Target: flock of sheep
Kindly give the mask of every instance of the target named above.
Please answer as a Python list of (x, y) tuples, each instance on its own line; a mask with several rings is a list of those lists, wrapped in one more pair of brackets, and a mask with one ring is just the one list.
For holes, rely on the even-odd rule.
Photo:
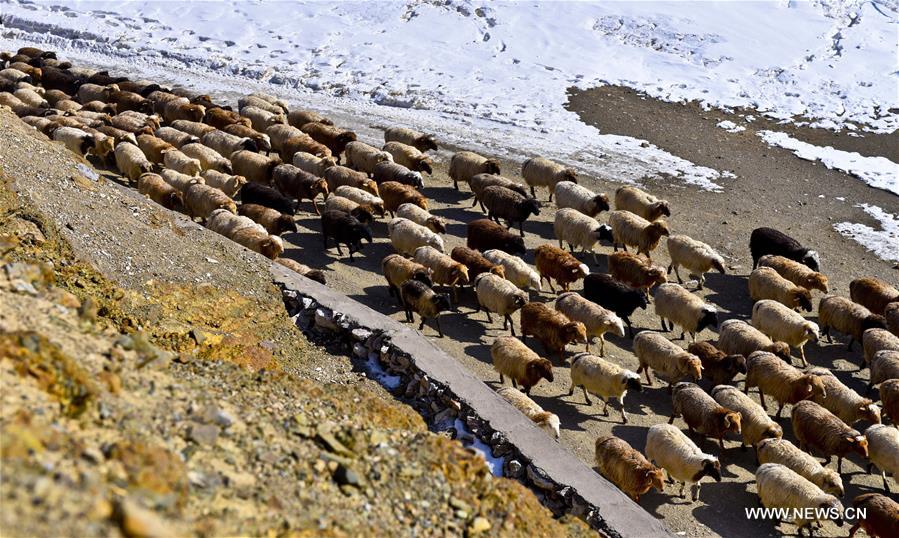
[[(811, 290), (829, 291), (816, 253), (775, 229), (758, 228), (749, 239), (754, 266), (747, 282), (753, 305), (751, 321), (729, 320), (718, 326), (717, 309), (680, 284), (667, 282), (667, 275), (685, 268), (702, 289), (706, 271), (725, 272), (724, 260), (711, 246), (684, 235), (672, 235), (663, 218), (672, 214), (668, 203), (634, 187), (619, 187), (613, 201), (578, 184), (575, 172), (541, 157), (525, 161), (521, 173), (526, 185), (501, 176), (498, 162), (467, 151), (454, 154), (448, 170), (455, 186), (468, 185), (487, 217), (467, 223), (467, 244), (445, 252), (446, 221), (429, 213), (422, 175), (432, 173), (429, 151), (438, 149), (433, 137), (404, 128), (389, 128), (382, 149), (357, 141), (354, 133), (309, 110), (292, 110), (274, 97), (259, 93), (240, 98), (237, 111), (214, 103), (208, 96), (74, 67), (37, 48), (0, 54), (0, 104), (13, 110), (22, 120), (81, 155), (89, 154), (117, 169), (153, 201), (202, 220), (208, 228), (324, 284), (324, 273), (283, 257), (282, 233), (297, 230), (293, 214), (304, 205), (320, 216), (323, 245), (347, 246), (350, 258), (372, 240), (371, 223), (389, 213), (388, 235), (395, 251), (380, 264), (390, 292), (403, 304), (407, 319), (433, 320), (441, 337), (440, 314), (450, 309), (462, 286), (471, 286), (489, 324), (496, 313), (511, 334), (494, 338), (490, 351), (495, 370), (513, 383), (497, 392), (550, 434), (559, 438), (560, 417), (543, 410), (528, 394), (542, 379), (553, 380), (553, 368), (570, 365), (571, 395), (578, 386), (589, 404), (591, 394), (619, 406), (623, 423), (625, 393), (642, 390), (641, 374), (653, 385), (652, 374), (668, 383), (674, 407), (669, 423), (650, 426), (643, 454), (613, 434), (595, 440), (596, 462), (601, 473), (636, 500), (653, 488), (663, 491), (663, 477), (691, 486), (696, 500), (701, 478), (721, 479), (719, 458), (700, 449), (707, 436), (722, 442), (731, 433), (755, 448), (760, 465), (755, 475), (761, 502), (768, 507), (842, 507), (841, 460), (851, 452), (867, 459), (885, 474), (899, 475), (899, 290), (875, 278), (853, 280), (849, 298), (826, 295), (819, 301), (819, 327), (796, 310), (813, 310)], [(803, 344), (820, 337), (838, 331), (862, 343), (864, 366), (870, 368), (870, 389), (878, 384), (882, 409), (894, 426), (881, 425), (881, 407), (842, 384), (827, 368), (808, 368)], [(523, 222), (541, 210), (534, 188), (547, 188), (557, 207), (553, 227), (559, 245), (543, 244), (534, 251), (535, 266), (526, 263)], [(858, 496), (853, 504), (867, 508), (867, 520), (855, 522), (873, 536), (899, 536), (899, 505), (887, 496), (870, 493)], [(692, 340), (686, 350), (655, 330), (633, 334), (629, 316), (652, 303), (665, 333), (677, 327)], [(627, 324), (639, 368), (633, 372), (604, 359), (604, 334), (624, 337)], [(608, 274), (593, 274), (574, 254), (575, 248), (592, 252), (601, 240), (613, 243)], [(782, 426), (767, 413), (766, 396), (778, 402), (777, 419), (788, 404), (798, 447), (782, 437)], [(529, 290), (541, 290), (543, 282), (562, 288), (554, 304), (530, 301)], [(671, 261), (668, 269), (652, 264), (651, 255), (665, 236)], [(718, 342), (694, 340), (705, 327), (719, 327)], [(587, 350), (564, 361), (567, 344), (584, 344)], [(701, 441), (700, 446), (672, 422), (679, 417)], [(542, 343), (543, 357), (524, 342), (529, 335)], [(714, 382), (710, 393), (696, 384), (703, 377)], [(873, 424), (861, 433), (851, 427), (858, 420)], [(520, 340), (510, 315), (520, 311)], [(802, 368), (793, 367), (791, 347), (797, 349)], [(590, 341), (598, 336), (599, 354), (590, 353)], [(583, 292), (569, 292), (571, 284), (583, 280)], [(742, 392), (733, 380), (745, 373)], [(595, 218), (610, 210), (606, 225)], [(747, 394), (757, 387), (759, 402)], [(836, 471), (826, 466), (836, 456)], [(812, 454), (828, 458), (824, 466)], [(800, 529), (812, 522), (798, 519)]]

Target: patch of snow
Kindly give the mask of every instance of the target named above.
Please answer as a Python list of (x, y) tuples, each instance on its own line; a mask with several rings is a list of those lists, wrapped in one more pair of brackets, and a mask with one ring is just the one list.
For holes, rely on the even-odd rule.
[(464, 446), (471, 448), (481, 455), (484, 459), (489, 469), (493, 475), (499, 477), (503, 476), (504, 458), (492, 456), (492, 448), (471, 433), (463, 422), (457, 418), (452, 426), (458, 433), (457, 439), (473, 439), (469, 441), (463, 441)]
[(366, 370), (376, 381), (389, 390), (395, 390), (401, 385), (401, 377), (399, 376), (391, 375), (386, 372), (381, 364), (377, 353), (370, 353), (366, 362)]
[(867, 204), (862, 204), (855, 206), (862, 208), (868, 215), (877, 220), (880, 226), (880, 231), (864, 224), (844, 222), (835, 224), (834, 228), (843, 236), (853, 239), (880, 258), (888, 261), (899, 262), (899, 216), (887, 212), (879, 207)]
[(848, 152), (835, 149), (829, 146), (823, 147), (814, 145), (795, 139), (784, 133), (765, 130), (757, 134), (770, 145), (784, 148), (792, 151), (798, 157), (806, 160), (822, 162), (828, 169), (836, 169), (850, 174), (859, 178), (869, 185), (899, 195), (899, 164), (895, 163), (884, 157), (865, 157), (856, 152)]
[(745, 131), (747, 129), (743, 126), (738, 125), (730, 120), (724, 120), (719, 122), (716, 126), (725, 130), (729, 132), (734, 133)]

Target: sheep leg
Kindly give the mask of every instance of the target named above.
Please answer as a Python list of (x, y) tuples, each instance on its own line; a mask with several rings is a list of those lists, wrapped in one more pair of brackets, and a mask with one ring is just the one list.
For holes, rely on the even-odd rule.
[(530, 187), (530, 191), (533, 198), (536, 198), (535, 188), (532, 184)]
[[(505, 319), (508, 324), (512, 336), (515, 336), (514, 325), (510, 315), (505, 315)], [(505, 326), (504, 324), (504, 328), (505, 330)]]
[(559, 247), (560, 249), (564, 249), (564, 247), (562, 239), (559, 239)]
[(590, 400), (588, 396), (588, 393), (585, 386), (582, 386), (583, 391), (586, 404), (589, 405), (593, 404), (592, 403)]
[(489, 310), (485, 309), (485, 312), (487, 317), (488, 323), (492, 323), (492, 317)]
[(458, 303), (459, 299), (458, 298), (458, 287), (456, 283), (454, 282), (452, 286), (453, 295), (453, 299), (455, 303)]
[(624, 320), (627, 325), (629, 334), (629, 336), (632, 340), (634, 338), (634, 334), (633, 329), (631, 322), (627, 316)]
[(891, 491), (888, 485), (888, 484), (885, 471), (881, 471), (881, 475), (884, 489), (889, 493), (891, 493)]
[(838, 456), (838, 474), (842, 474), (842, 470), (841, 470), (843, 458), (842, 456)]
[[(607, 416), (609, 415), (608, 410), (608, 401), (606, 400), (604, 400), (603, 413), (602, 411), (603, 416)], [(586, 396), (586, 389), (584, 390), (585, 394), (585, 398)]]
[(661, 328), (663, 332), (668, 332), (668, 328), (667, 330), (665, 319), (660, 317)]
[(504, 384), (504, 376), (501, 372), (500, 375), (500, 384)]
[(701, 484), (697, 482), (697, 483), (692, 486), (692, 501), (697, 501), (699, 497), (699, 495)]
[(574, 249), (572, 244), (568, 242), (569, 250), (573, 255), (574, 253)]
[(548, 187), (549, 195), (549, 202), (551, 202), (553, 201), (553, 197), (554, 191), (552, 187)]
[(317, 204), (316, 204), (314, 200), (312, 201), (312, 205), (316, 214), (316, 215), (320, 215), (320, 211)]
[(850, 337), (849, 341), (847, 345), (847, 351), (851, 351), (853, 342), (854, 342), (854, 337), (850, 335)]
[(479, 201), (476, 195), (473, 200), (473, 202), (471, 206), (473, 209), (478, 203)]
[(722, 452), (724, 451), (723, 438), (721, 437), (718, 438), (719, 443), (719, 447)]
[(832, 339), (830, 332), (830, 327), (825, 327), (825, 335), (827, 336), (828, 342), (828, 343), (832, 343), (833, 342)]
[(681, 486), (679, 496), (681, 498), (686, 498), (685, 493), (686, 482), (681, 482)]
[(781, 403), (775, 416), (777, 419), (781, 418), (781, 414), (784, 407), (784, 403)]
[(512, 384), (513, 388), (517, 388), (518, 386), (515, 378), (514, 377), (510, 377)]
[[(603, 335), (600, 335), (599, 340), (600, 338), (600, 357), (604, 357), (604, 345), (605, 341)], [(588, 350), (589, 352), (589, 348), (588, 346)]]
[(761, 387), (759, 385), (758, 389), (760, 402), (763, 409), (767, 412), (767, 406), (765, 401), (765, 397)]
[(523, 221), (521, 222), (519, 222), (519, 226), (520, 236), (523, 237), (524, 237), (523, 225)]
[(547, 278), (547, 281), (549, 285), (552, 292), (552, 293), (556, 293), (556, 292), (553, 286), (552, 281), (550, 278)]
[(438, 333), (439, 337), (442, 338), (444, 337), (440, 323), (439, 319), (440, 318), (435, 316), (435, 323)]
[(705, 279), (704, 278), (704, 274), (700, 274), (698, 280), (698, 290), (703, 290), (704, 288), (704, 283)]
[(567, 396), (572, 396), (575, 388), (573, 381), (570, 386), (569, 392), (568, 392)]
[(850, 528), (848, 538), (853, 538), (856, 533), (860, 527), (861, 523), (858, 521)]
[(621, 408), (622, 420), (623, 425), (628, 423), (628, 418), (625, 409), (623, 401), (623, 399), (619, 399), (619, 403)]

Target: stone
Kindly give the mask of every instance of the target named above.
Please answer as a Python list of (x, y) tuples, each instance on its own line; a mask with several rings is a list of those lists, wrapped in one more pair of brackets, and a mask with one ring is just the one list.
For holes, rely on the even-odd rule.
[(315, 310), (314, 319), (316, 328), (332, 331), (336, 331), (338, 329), (338, 325), (333, 321), (333, 313), (329, 310), (325, 308), (318, 308)]
[(543, 470), (538, 468), (533, 465), (528, 465), (526, 472), (528, 478), (533, 485), (538, 488), (544, 490), (551, 491), (555, 489), (556, 485)]
[(346, 485), (356, 487), (363, 487), (363, 480), (353, 469), (340, 463), (334, 473), (333, 477), (336, 483), (341, 486)]
[(199, 445), (213, 445), (216, 443), (219, 433), (219, 427), (213, 424), (208, 424), (192, 423), (189, 430), (188, 438)]
[(507, 464), (507, 476), (514, 478), (521, 478), (524, 472), (523, 466), (519, 461), (515, 460), (510, 460)]
[(317, 434), (317, 439), (324, 444), (327, 449), (338, 454), (347, 455), (353, 455), (353, 452), (333, 436), (330, 425), (324, 424), (318, 427)]
[(488, 519), (479, 516), (474, 519), (468, 529), (469, 534), (473, 535), (482, 533), (487, 531), (491, 529), (492, 525)]
[(178, 534), (168, 523), (151, 511), (139, 506), (136, 502), (124, 498), (115, 508), (114, 514), (121, 530), (124, 535), (130, 538), (168, 538)]

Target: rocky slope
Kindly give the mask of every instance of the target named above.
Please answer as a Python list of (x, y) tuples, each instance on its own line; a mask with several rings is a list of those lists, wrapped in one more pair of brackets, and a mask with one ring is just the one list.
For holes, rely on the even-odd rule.
[(2, 469), (0, 528), (5, 536), (63, 535), (94, 536), (253, 535), (294, 536), (503, 534), (529, 536), (589, 534), (580, 520), (555, 520), (530, 491), (516, 482), (492, 477), (481, 458), (444, 436), (428, 432), (421, 418), (374, 383), (354, 372), (349, 361), (314, 348), (289, 320), (261, 258), (122, 189), (65, 150), (0, 109), (0, 430)]

